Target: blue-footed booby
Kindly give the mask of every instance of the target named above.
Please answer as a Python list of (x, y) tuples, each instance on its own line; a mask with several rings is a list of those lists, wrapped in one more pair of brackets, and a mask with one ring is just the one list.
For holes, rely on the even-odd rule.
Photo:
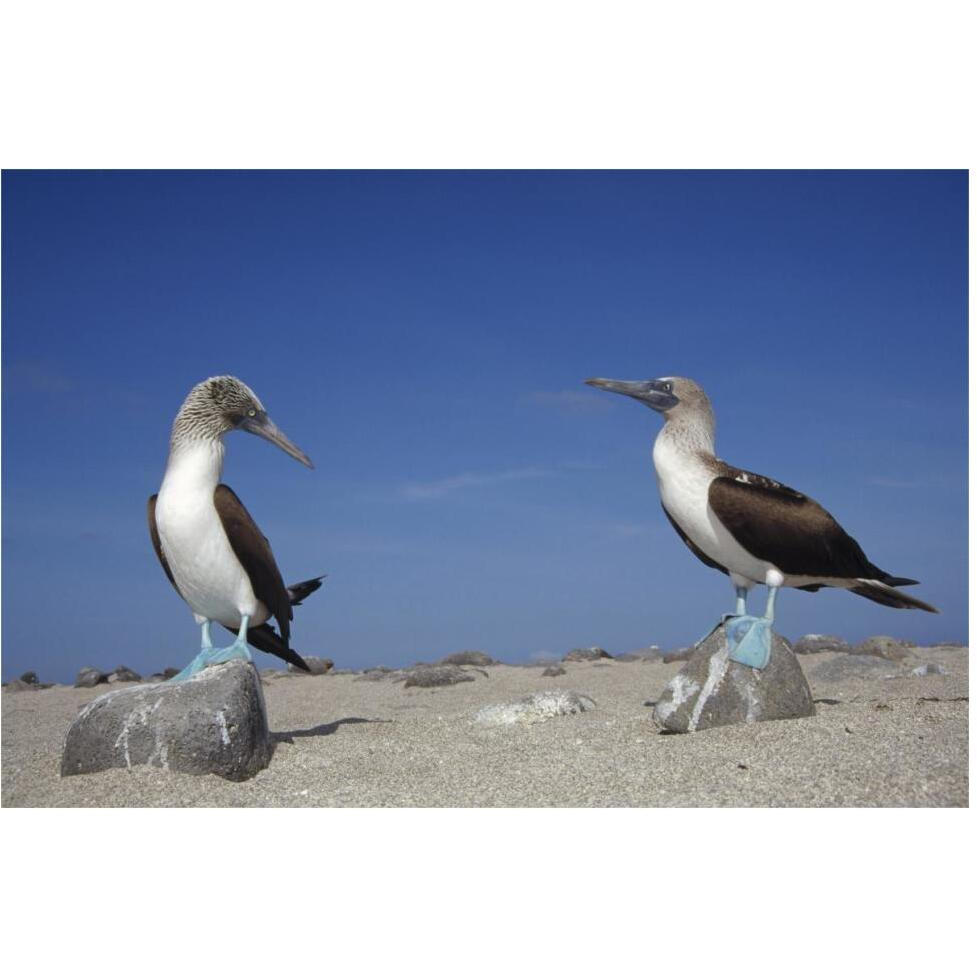
[[(819, 503), (773, 479), (731, 466), (715, 456), (715, 418), (707, 395), (694, 381), (677, 376), (644, 381), (587, 379), (589, 385), (633, 398), (665, 416), (665, 424), (654, 442), (653, 457), (663, 508), (669, 521), (684, 542), (703, 563), (729, 575), (736, 592), (735, 614), (724, 616), (730, 658), (761, 669), (769, 660), (771, 628), (777, 592), (784, 586), (810, 591), (837, 586), (892, 608), (916, 608), (938, 614), (936, 608), (895, 588), (919, 582), (893, 576), (871, 563), (859, 545)], [(746, 615), (746, 596), (756, 583), (769, 588), (765, 613), (762, 619)]]
[[(148, 500), (149, 529), (155, 551), (170, 582), (189, 606), (201, 631), (201, 650), (197, 657), (171, 681), (182, 681), (209, 665), (239, 658), (252, 661), (248, 644), (308, 671), (308, 666), (289, 645), (292, 608), (321, 586), (322, 576), (286, 588), (269, 544), (235, 493), (220, 481), (224, 454), (224, 434), (240, 429), (266, 439), (311, 469), (312, 462), (269, 418), (258, 396), (245, 384), (233, 376), (218, 376), (202, 381), (189, 392), (173, 423), (166, 469), (159, 492)], [(235, 641), (224, 649), (212, 646), (209, 626), (215, 620), (237, 635)], [(278, 621), (278, 633), (267, 623), (272, 616)]]

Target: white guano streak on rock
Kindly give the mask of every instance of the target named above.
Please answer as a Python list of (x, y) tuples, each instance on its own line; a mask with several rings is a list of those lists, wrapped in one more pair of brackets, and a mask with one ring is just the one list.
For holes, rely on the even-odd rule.
[(666, 686), (672, 690), (672, 697), (670, 701), (658, 705), (657, 710), (660, 719), (667, 719), (681, 705), (693, 696), (700, 688), (699, 684), (680, 672)]
[(217, 718), (222, 741), (225, 746), (230, 745), (231, 740), (229, 735), (228, 728), (224, 711), (222, 710), (217, 713)]
[(708, 674), (702, 690), (690, 716), (688, 727), (688, 731), (692, 732), (696, 730), (703, 709), (707, 701), (715, 691), (725, 676), (729, 663), (728, 652), (724, 647), (710, 657)]
[(760, 704), (756, 694), (756, 685), (759, 680), (759, 672), (753, 669), (749, 669), (749, 674), (745, 676), (743, 683), (744, 689), (748, 704), (747, 711), (746, 722), (751, 723), (756, 722), (756, 716)]
[[(162, 699), (159, 699), (150, 707), (144, 702), (130, 711), (114, 744), (116, 748), (122, 747), (127, 769), (131, 770), (131, 762), (129, 750), (129, 736), (131, 728), (137, 723), (147, 726), (150, 717), (162, 703)], [(160, 746), (158, 732), (155, 737), (156, 745), (150, 760), (158, 754)]]

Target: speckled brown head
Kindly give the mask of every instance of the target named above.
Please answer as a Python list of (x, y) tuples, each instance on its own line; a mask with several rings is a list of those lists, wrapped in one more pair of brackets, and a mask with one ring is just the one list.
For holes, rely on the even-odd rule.
[(275, 444), (292, 457), (311, 468), (312, 464), (308, 457), (281, 432), (268, 416), (259, 398), (247, 384), (235, 377), (226, 375), (208, 378), (194, 386), (186, 398), (174, 422), (171, 437), (171, 446), (175, 447), (199, 440), (217, 440), (233, 430), (240, 429), (261, 437)]
[(712, 416), (712, 408), (709, 400), (702, 388), (693, 380), (682, 377), (665, 377), (657, 379), (642, 381), (625, 381), (595, 378), (584, 381), (589, 385), (631, 397), (671, 419), (691, 414)]

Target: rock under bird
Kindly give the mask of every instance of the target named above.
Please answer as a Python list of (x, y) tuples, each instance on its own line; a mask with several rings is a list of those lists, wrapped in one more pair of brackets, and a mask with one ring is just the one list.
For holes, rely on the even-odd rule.
[[(189, 606), (201, 631), (201, 652), (173, 681), (184, 680), (209, 665), (237, 658), (252, 660), (248, 644), (308, 671), (306, 663), (289, 645), (292, 608), (321, 586), (322, 576), (286, 587), (268, 542), (234, 492), (220, 481), (225, 448), (224, 435), (240, 429), (268, 440), (311, 469), (312, 461), (272, 422), (255, 392), (233, 376), (216, 376), (198, 383), (188, 394), (173, 423), (167, 465), (159, 492), (148, 500), (148, 523), (154, 549), (170, 582)], [(236, 634), (234, 643), (224, 648), (213, 647), (209, 627), (214, 620)], [(278, 622), (278, 632), (268, 623), (272, 617)]]
[[(936, 608), (895, 588), (919, 582), (891, 575), (870, 562), (860, 546), (819, 503), (773, 479), (731, 466), (715, 456), (715, 417), (708, 397), (695, 381), (677, 376), (643, 381), (626, 381), (596, 378), (585, 381), (592, 386), (631, 397), (665, 416), (665, 424), (654, 443), (653, 458), (663, 509), (673, 528), (696, 556), (707, 565), (729, 575), (736, 592), (736, 612), (724, 619), (732, 659), (763, 668), (769, 656), (770, 632), (777, 593), (784, 586), (813, 592), (825, 587), (843, 588), (891, 608), (916, 608), (938, 614)], [(757, 583), (768, 587), (766, 610), (762, 618), (746, 616), (746, 596)]]

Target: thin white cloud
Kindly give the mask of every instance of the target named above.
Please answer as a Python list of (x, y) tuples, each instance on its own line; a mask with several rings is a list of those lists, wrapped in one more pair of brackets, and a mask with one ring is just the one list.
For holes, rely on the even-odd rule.
[(538, 468), (522, 468), (485, 473), (464, 473), (430, 482), (405, 484), (400, 490), (403, 497), (411, 501), (423, 501), (443, 498), (453, 493), (467, 489), (494, 485), (513, 481), (546, 477), (554, 474), (553, 470)]

